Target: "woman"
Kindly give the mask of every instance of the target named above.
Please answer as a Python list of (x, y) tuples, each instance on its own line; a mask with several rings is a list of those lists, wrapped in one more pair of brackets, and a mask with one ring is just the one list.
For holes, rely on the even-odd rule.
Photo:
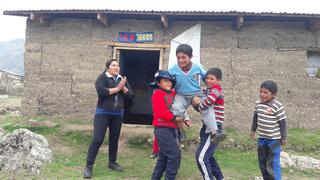
[(126, 77), (122, 77), (119, 73), (120, 70), (118, 61), (115, 59), (111, 59), (106, 62), (106, 70), (101, 74), (98, 77), (95, 84), (98, 96), (98, 100), (93, 122), (94, 126), (93, 138), (90, 146), (88, 150), (86, 166), (84, 172), (84, 178), (91, 178), (92, 174), (92, 170), (94, 162), (100, 147), (103, 142), (107, 128), (109, 127), (109, 159), (108, 168), (118, 171), (122, 171), (121, 166), (116, 162), (118, 146), (118, 142), (122, 124), (123, 118), (123, 112), (124, 102), (126, 98), (132, 98), (133, 96), (132, 92), (128, 83)]

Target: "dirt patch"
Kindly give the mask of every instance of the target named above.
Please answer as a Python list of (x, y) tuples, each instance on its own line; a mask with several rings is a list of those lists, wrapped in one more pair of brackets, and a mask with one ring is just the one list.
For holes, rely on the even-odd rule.
[(47, 139), (49, 143), (49, 147), (54, 153), (55, 154), (64, 154), (66, 155), (73, 154), (75, 150), (74, 151), (74, 147), (66, 146), (65, 144), (61, 143), (61, 138), (60, 138), (57, 136), (50, 136), (48, 137), (47, 138)]
[(22, 97), (14, 96), (9, 96), (5, 98), (0, 98), (0, 108), (16, 108), (20, 109), (21, 107), (21, 101)]
[[(153, 135), (153, 127), (151, 126), (135, 125), (131, 125), (124, 124), (122, 127), (119, 141), (118, 148), (119, 153), (129, 153), (132, 151), (128, 148), (126, 140), (130, 136), (143, 136), (152, 137)], [(65, 125), (64, 123), (61, 127), (61, 132), (77, 131), (93, 132), (93, 127), (91, 124), (89, 125), (66, 124)], [(56, 144), (54, 141), (55, 140), (53, 137), (52, 141), (50, 138), (50, 142), (53, 144), (54, 148), (58, 152), (70, 151), (71, 149), (68, 148), (61, 144), (59, 144), (59, 140), (58, 139)], [(100, 151), (104, 153), (106, 152), (108, 147), (104, 143), (99, 150)], [(105, 138), (110, 138), (108, 137), (109, 133), (109, 130), (107, 130)], [(71, 153), (73, 152), (68, 152)]]
[(128, 136), (143, 135), (149, 136), (153, 136), (153, 130), (154, 130), (153, 126), (139, 125), (123, 125), (122, 128), (121, 132), (120, 139), (122, 139)]
[(91, 125), (84, 125), (70, 124), (66, 124), (62, 126), (62, 131), (66, 132), (69, 131), (93, 131), (93, 126)]

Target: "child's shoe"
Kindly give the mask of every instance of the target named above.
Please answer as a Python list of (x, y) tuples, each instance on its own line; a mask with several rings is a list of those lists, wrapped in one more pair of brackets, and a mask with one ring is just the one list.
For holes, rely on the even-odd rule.
[(154, 159), (158, 157), (158, 153), (152, 153), (149, 157), (152, 159)]
[(222, 141), (226, 139), (227, 136), (228, 135), (223, 132), (219, 132), (219, 131), (216, 133), (211, 135), (211, 140), (210, 138), (211, 143), (216, 144), (217, 144)]
[(189, 129), (192, 124), (192, 121), (189, 119), (184, 119), (184, 123)]

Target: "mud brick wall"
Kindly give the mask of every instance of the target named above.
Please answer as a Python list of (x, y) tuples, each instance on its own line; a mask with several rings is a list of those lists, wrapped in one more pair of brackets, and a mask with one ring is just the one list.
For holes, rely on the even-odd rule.
[[(314, 32), (307, 29), (304, 22), (296, 21), (284, 22), (274, 21), (250, 21), (245, 23), (241, 30), (234, 30), (234, 22), (222, 21), (202, 21), (201, 62), (206, 69), (213, 67), (220, 67), (224, 72), (223, 83), (225, 90), (226, 103), (225, 107), (226, 125), (231, 127), (244, 128), (250, 128), (255, 102), (258, 98), (258, 90), (262, 81), (269, 79), (275, 80), (279, 87), (278, 98), (285, 106), (287, 113), (289, 127), (320, 128), (320, 79), (307, 77), (306, 72), (307, 48), (320, 48), (320, 35), (319, 31)], [(49, 27), (44, 27), (31, 21), (27, 21), (25, 53), (25, 89), (22, 107), (24, 115), (38, 115), (79, 116), (92, 117), (97, 98), (94, 86), (95, 79), (104, 68), (106, 60), (112, 57), (113, 48), (106, 43), (99, 42), (117, 42), (117, 32), (154, 32), (155, 44), (170, 44), (170, 40), (199, 22), (195, 21), (172, 21), (167, 29), (163, 28), (160, 21), (144, 20), (114, 20), (109, 26), (104, 26), (94, 19), (53, 19)], [(169, 49), (165, 49), (163, 67), (167, 68)], [(190, 110), (193, 119), (200, 119), (199, 115)]]

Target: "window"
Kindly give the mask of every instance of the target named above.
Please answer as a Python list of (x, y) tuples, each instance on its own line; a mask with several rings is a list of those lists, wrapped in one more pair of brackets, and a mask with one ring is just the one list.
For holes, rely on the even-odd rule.
[(308, 51), (307, 54), (308, 58), (306, 68), (307, 68), (307, 72), (308, 76), (312, 77), (316, 77), (320, 78), (320, 52), (318, 51)]

